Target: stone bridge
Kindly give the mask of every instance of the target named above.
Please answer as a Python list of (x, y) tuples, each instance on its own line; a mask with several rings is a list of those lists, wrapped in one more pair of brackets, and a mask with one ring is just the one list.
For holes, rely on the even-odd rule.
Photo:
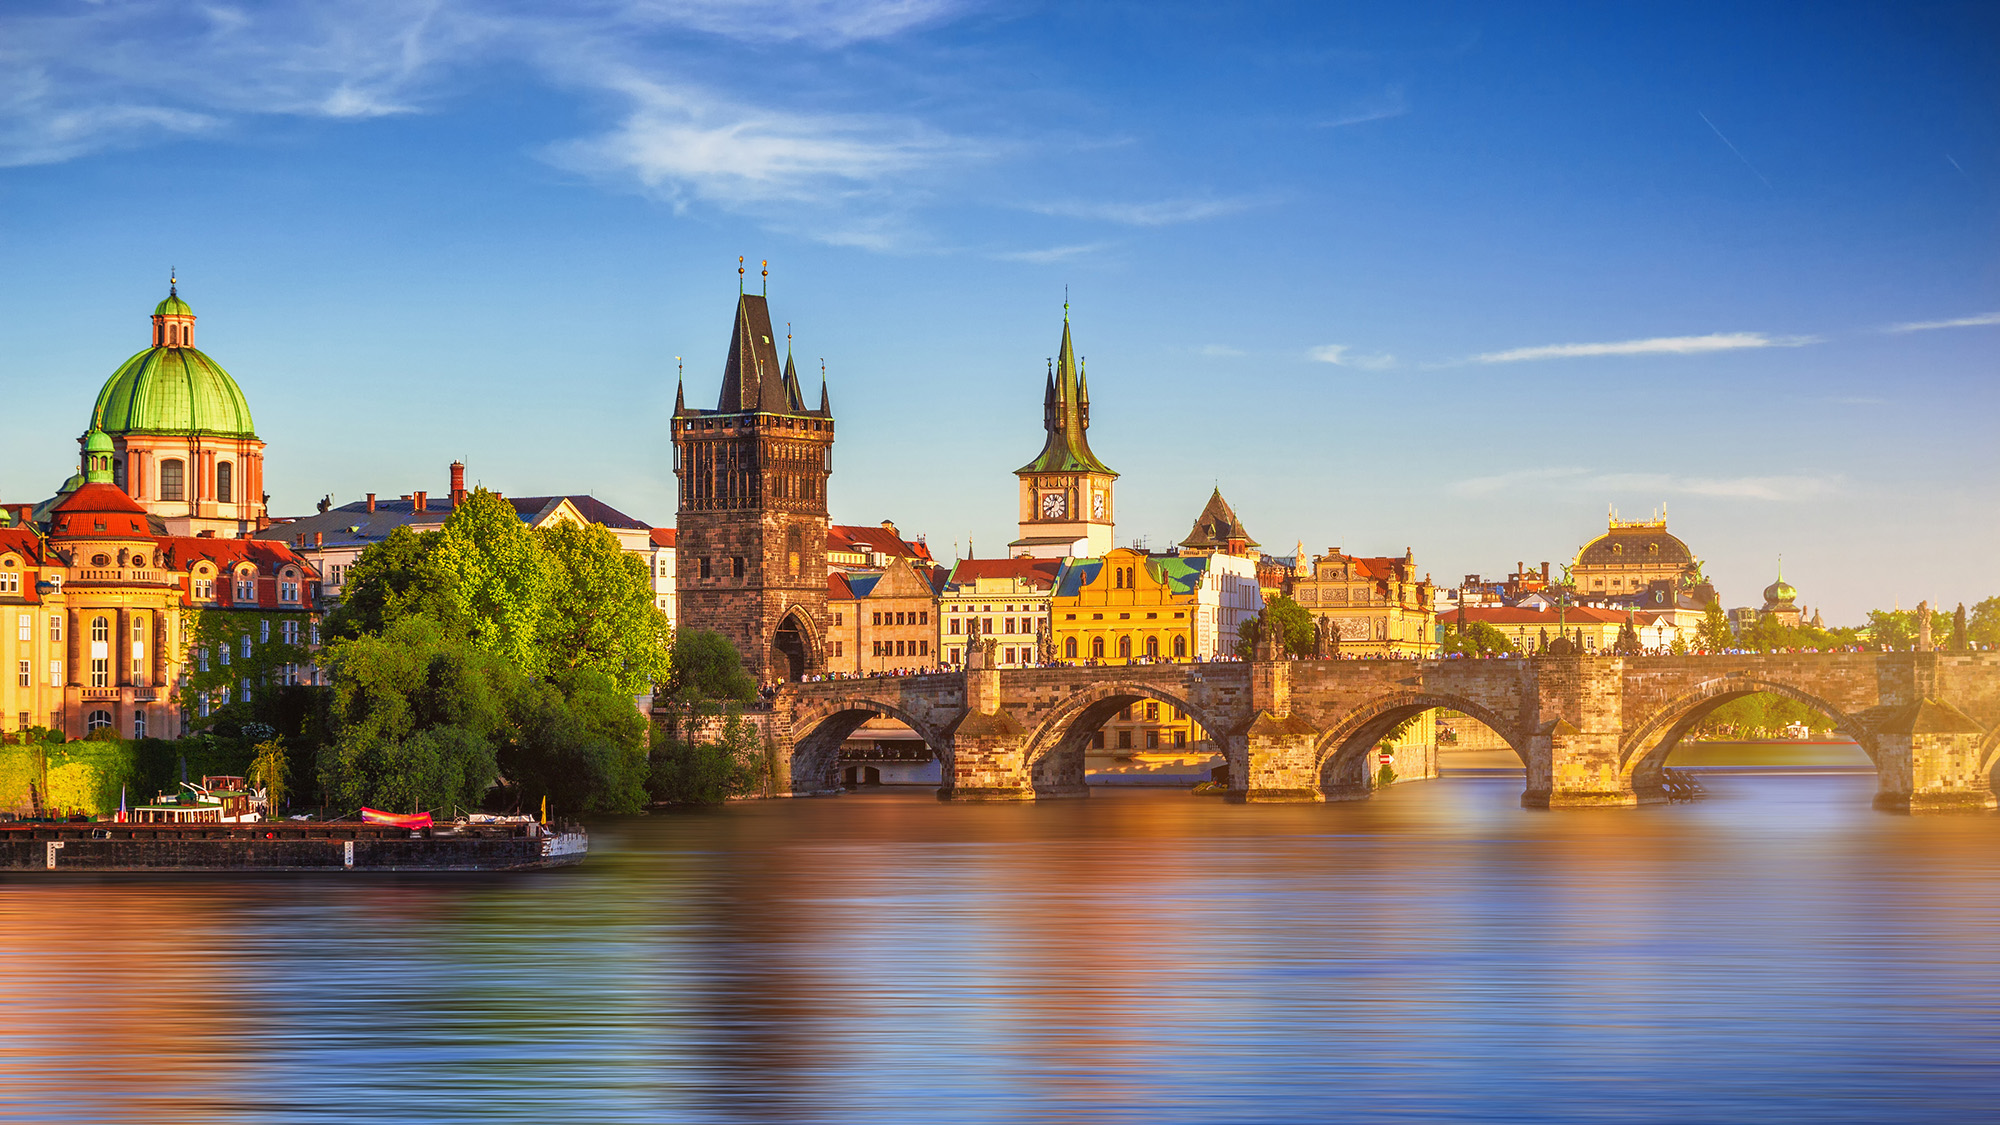
[(1249, 801), (1357, 800), (1369, 795), (1370, 751), (1387, 730), (1428, 708), (1454, 708), (1489, 726), (1515, 750), (1526, 767), (1525, 807), (1640, 805), (1664, 800), (1662, 770), (1678, 742), (1712, 710), (1731, 699), (1762, 691), (1793, 698), (1825, 715), (1868, 754), (1879, 774), (1876, 808), (1915, 812), (1994, 809), (1992, 776), (2000, 750), (2000, 653), (1851, 653), (1679, 657), (1551, 656), (1439, 661), (1294, 660), (999, 670), (974, 653), (965, 672), (790, 684), (779, 693), (771, 717), (782, 790), (801, 796), (835, 789), (840, 742), (872, 715), (900, 719), (922, 737), (943, 764), (943, 799), (1022, 800), (1086, 795), (1083, 754), (1091, 733), (1128, 704), (1152, 699), (1179, 707), (1202, 725), (1226, 757), (1232, 794)]

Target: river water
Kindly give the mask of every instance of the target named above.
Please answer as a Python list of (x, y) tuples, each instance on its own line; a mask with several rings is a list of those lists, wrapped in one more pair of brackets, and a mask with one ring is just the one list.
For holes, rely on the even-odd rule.
[(1356, 1120), (1994, 1120), (2000, 1109), (2000, 817), (1913, 819), (1870, 812), (1870, 775), (1795, 773), (1710, 775), (1711, 799), (1691, 806), (1595, 811), (1522, 811), (1517, 777), (1469, 776), (1399, 786), (1363, 804), (1243, 807), (1173, 791), (1103, 791), (1087, 801), (954, 806), (911, 791), (758, 803), (595, 826), (592, 858), (577, 870), (467, 879), (351, 877), (0, 882), (0, 1121), (1233, 1122)]

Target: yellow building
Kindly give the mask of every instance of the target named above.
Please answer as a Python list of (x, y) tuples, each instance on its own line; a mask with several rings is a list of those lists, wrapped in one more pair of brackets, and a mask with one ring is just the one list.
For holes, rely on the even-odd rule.
[(1417, 577), (1412, 551), (1401, 557), (1366, 557), (1346, 555), (1336, 547), (1297, 566), (1290, 587), (1291, 596), (1319, 622), (1326, 622), (1339, 636), (1339, 656), (1427, 656), (1436, 653), (1434, 589), (1428, 579)]
[[(1059, 661), (1066, 664), (1111, 665), (1187, 660), (1196, 649), (1197, 589), (1204, 561), (1152, 555), (1134, 548), (1117, 548), (1100, 558), (1074, 559), (1062, 568), (1050, 606), (1053, 644)], [(1094, 734), (1091, 750), (1127, 751), (1188, 746), (1206, 737), (1178, 708), (1150, 701), (1131, 706)]]
[(1668, 533), (1664, 509), (1649, 520), (1619, 520), (1614, 509), (1609, 515), (1607, 532), (1580, 548), (1569, 569), (1568, 578), (1578, 596), (1631, 595), (1660, 583), (1671, 591), (1702, 582), (1701, 563), (1684, 542)]

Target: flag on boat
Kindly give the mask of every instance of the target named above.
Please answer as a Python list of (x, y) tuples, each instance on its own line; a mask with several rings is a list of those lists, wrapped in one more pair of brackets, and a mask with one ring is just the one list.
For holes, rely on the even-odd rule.
[(415, 829), (432, 827), (434, 821), (428, 812), (412, 814), (399, 814), (363, 807), (361, 811), (362, 820), (368, 823), (383, 824)]

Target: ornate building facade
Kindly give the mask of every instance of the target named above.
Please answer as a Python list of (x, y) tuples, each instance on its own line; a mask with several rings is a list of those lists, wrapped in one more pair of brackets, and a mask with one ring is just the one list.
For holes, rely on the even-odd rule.
[(1427, 577), (1418, 577), (1412, 551), (1401, 557), (1369, 557), (1348, 555), (1336, 547), (1297, 566), (1289, 591), (1294, 600), (1338, 636), (1338, 653), (1343, 656), (1425, 656), (1435, 653), (1435, 592)]
[(1097, 557), (1113, 548), (1116, 473), (1094, 455), (1087, 441), (1090, 407), (1086, 373), (1075, 358), (1066, 302), (1060, 347), (1047, 378), (1044, 403), (1045, 446), (1039, 456), (1015, 472), (1019, 482), (1019, 538), (1009, 545), (1009, 554), (1048, 558)]
[(719, 632), (737, 646), (747, 671), (762, 684), (798, 678), (826, 668), (828, 488), (835, 428), (824, 383), (816, 410), (805, 404), (791, 356), (777, 356), (766, 297), (740, 293), (717, 408), (703, 411), (686, 407), (684, 389), (678, 390), (673, 418), (674, 470), (680, 482), (675, 550), (678, 612), (682, 626)]
[(1614, 511), (1609, 515), (1607, 532), (1581, 547), (1569, 569), (1568, 580), (1579, 597), (1628, 595), (1653, 588), (1676, 589), (1702, 583), (1701, 562), (1682, 540), (1668, 533), (1664, 510), (1647, 520), (1620, 521)]

